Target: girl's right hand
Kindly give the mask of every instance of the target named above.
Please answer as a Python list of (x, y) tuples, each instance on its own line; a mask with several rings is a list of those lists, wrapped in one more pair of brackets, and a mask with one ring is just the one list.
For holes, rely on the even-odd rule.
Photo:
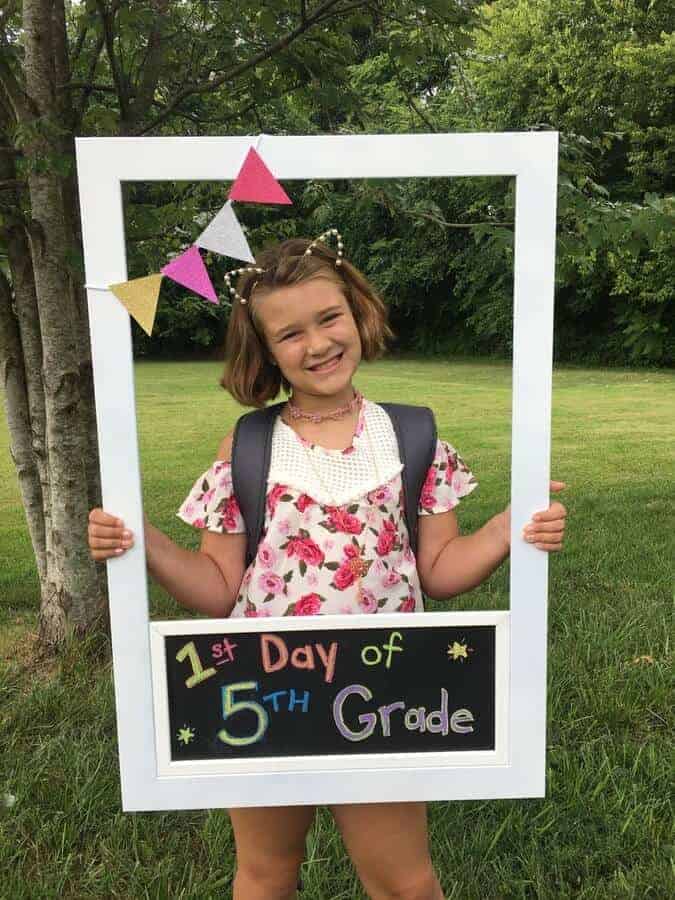
[(119, 556), (132, 546), (134, 542), (132, 532), (126, 529), (122, 520), (98, 508), (90, 510), (88, 528), (88, 541), (92, 558), (97, 561), (102, 561)]

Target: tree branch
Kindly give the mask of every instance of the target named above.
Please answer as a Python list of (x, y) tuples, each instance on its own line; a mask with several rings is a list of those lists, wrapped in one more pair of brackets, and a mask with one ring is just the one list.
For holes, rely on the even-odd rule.
[(0, 85), (6, 98), (7, 104), (12, 111), (17, 121), (26, 123), (39, 115), (37, 108), (31, 99), (23, 89), (11, 68), (6, 58), (0, 55)]
[(155, 14), (153, 26), (148, 35), (146, 53), (143, 62), (140, 81), (132, 92), (132, 98), (129, 105), (129, 124), (133, 126), (134, 120), (140, 118), (152, 101), (155, 93), (160, 74), (163, 55), (162, 44), (162, 37), (166, 24), (166, 13), (169, 0), (151, 0), (151, 5)]
[[(332, 8), (339, 4), (340, 0), (326, 0), (307, 16), (306, 20), (276, 41), (247, 60), (234, 66), (227, 72), (215, 78), (211, 81), (187, 86), (180, 91), (161, 113), (133, 133), (136, 137), (148, 132), (167, 119), (178, 105), (187, 97), (195, 94), (212, 92), (222, 85), (233, 80), (280, 51), (285, 49), (295, 40), (312, 26), (323, 19)], [(334, 11), (341, 13), (342, 9)]]
[[(236, 120), (250, 112), (256, 105), (256, 101), (251, 101), (241, 109), (225, 116), (219, 115), (216, 119), (199, 117), (198, 115), (192, 114), (186, 111), (179, 110), (175, 111), (175, 115), (179, 117), (201, 126), (209, 124), (214, 124), (221, 125), (228, 122)], [(152, 106), (159, 106), (159, 104), (155, 101)]]
[(108, 85), (100, 83), (86, 82), (72, 82), (62, 85), (57, 85), (58, 89), (69, 90), (82, 90), (88, 92), (95, 92), (116, 93), (118, 89), (113, 85)]
[[(101, 34), (98, 39), (91, 58), (87, 75), (87, 81), (89, 85), (85, 82), (83, 86), (84, 90), (80, 103), (75, 107), (76, 125), (76, 129), (80, 125), (86, 111), (91, 95), (94, 91), (95, 87), (93, 83), (93, 79), (104, 44), (104, 36)], [(105, 90), (115, 92), (115, 87), (105, 86)], [(97, 86), (98, 90), (103, 90), (103, 86)], [(70, 89), (70, 85), (66, 87)]]
[(126, 81), (118, 60), (115, 54), (113, 28), (113, 20), (119, 4), (114, 0), (109, 11), (105, 4), (105, 0), (96, 0), (97, 7), (101, 18), (105, 45), (113, 80), (117, 93), (120, 109), (121, 117), (124, 121), (128, 116), (128, 105), (129, 101)]
[(394, 60), (392, 59), (393, 68), (397, 84), (407, 103), (410, 108), (423, 122), (431, 131), (435, 133), (437, 129), (425, 113), (418, 107), (412, 94), (406, 88), (400, 71)]
[[(370, 7), (371, 3), (367, 0), (358, 0), (358, 2), (353, 2), (342, 7), (337, 11), (341, 16), (351, 11), (365, 7)], [(315, 20), (315, 24), (323, 21), (335, 14), (329, 12), (324, 14)]]
[(478, 226), (490, 226), (513, 227), (513, 222), (498, 222), (492, 221), (465, 223), (448, 222), (443, 219), (432, 214), (413, 211), (405, 211), (410, 216), (414, 218), (421, 218), (429, 220), (443, 227), (450, 228), (472, 228)]
[(74, 46), (71, 53), (71, 59), (74, 63), (79, 56), (88, 32), (88, 26), (85, 21), (81, 26)]
[(407, 95), (403, 90), (407, 102), (412, 111), (418, 115), (419, 117), (430, 130), (435, 133), (437, 130), (433, 123), (423, 111), (419, 108), (412, 95)]

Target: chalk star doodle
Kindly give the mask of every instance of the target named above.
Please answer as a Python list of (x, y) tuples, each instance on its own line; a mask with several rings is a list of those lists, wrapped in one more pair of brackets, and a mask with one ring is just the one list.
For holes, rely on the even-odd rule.
[(194, 730), (186, 726), (178, 730), (178, 741), (182, 742), (185, 746), (193, 740), (195, 736)]
[(474, 652), (472, 648), (468, 647), (466, 643), (461, 643), (454, 641), (453, 643), (448, 645), (447, 655), (454, 661), (459, 660), (463, 663), (464, 659), (468, 659), (468, 654)]

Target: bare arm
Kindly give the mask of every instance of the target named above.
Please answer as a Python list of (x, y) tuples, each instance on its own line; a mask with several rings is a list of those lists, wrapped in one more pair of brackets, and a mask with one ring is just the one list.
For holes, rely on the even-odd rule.
[[(159, 583), (182, 605), (211, 617), (225, 617), (230, 614), (235, 603), (245, 568), (246, 534), (222, 534), (203, 530), (200, 548), (196, 553), (179, 547), (158, 529), (147, 523), (146, 528), (146, 552), (149, 571), (153, 578)], [(231, 460), (232, 435), (228, 435), (219, 446), (217, 459), (227, 461)]]
[(469, 591), (483, 582), (503, 561), (509, 554), (508, 530), (505, 523), (505, 512), (495, 516), (473, 534), (464, 536), (460, 535), (456, 517), (453, 511), (441, 514), (420, 516), (418, 522), (419, 529), (417, 563), (422, 589), (432, 599), (443, 599)]
[(228, 616), (232, 611), (244, 573), (245, 535), (237, 534), (220, 534), (204, 531), (199, 551), (189, 551), (180, 547), (161, 531), (146, 521), (145, 530), (146, 554), (150, 575), (182, 605), (213, 618)]
[[(471, 590), (486, 580), (510, 553), (511, 519), (509, 506), (471, 535), (461, 536), (455, 515), (452, 511), (442, 514), (420, 516), (418, 522), (419, 529), (417, 562), (422, 588), (427, 595), (435, 599), (442, 599)], [(543, 552), (558, 552), (562, 549), (567, 511), (561, 503), (555, 501), (545, 510), (535, 513), (522, 532), (523, 539)], [(550, 481), (550, 491), (559, 492), (566, 487), (564, 482)]]
[[(203, 530), (200, 550), (190, 551), (180, 547), (161, 531), (145, 520), (145, 550), (150, 575), (182, 605), (211, 617), (227, 617), (234, 606), (245, 569), (246, 536), (242, 534), (220, 534)], [(125, 529), (122, 521), (99, 509), (90, 512), (89, 531), (89, 543), (93, 559), (103, 560), (118, 557), (133, 543), (133, 536)], [(218, 452), (218, 459), (227, 460), (231, 459), (231, 435), (222, 442)]]

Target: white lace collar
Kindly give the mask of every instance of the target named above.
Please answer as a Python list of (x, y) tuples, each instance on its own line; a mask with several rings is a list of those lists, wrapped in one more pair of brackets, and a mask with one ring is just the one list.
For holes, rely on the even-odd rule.
[(355, 501), (394, 478), (402, 469), (395, 433), (389, 415), (377, 404), (364, 400), (362, 409), (363, 427), (354, 437), (349, 452), (305, 443), (296, 432), (278, 416), (274, 426), (268, 484), (283, 484), (301, 493), (305, 493), (324, 506), (342, 506)]

